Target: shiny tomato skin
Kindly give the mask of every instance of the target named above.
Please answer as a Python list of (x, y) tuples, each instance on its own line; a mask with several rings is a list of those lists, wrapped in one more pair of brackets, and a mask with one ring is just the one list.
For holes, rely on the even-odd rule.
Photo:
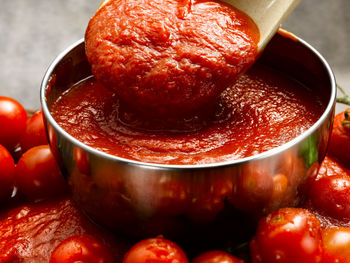
[(25, 110), (21, 104), (15, 100), (8, 97), (0, 96), (0, 143), (4, 146), (10, 151), (12, 151), (19, 141), (25, 129), (26, 125), (27, 115)]
[(322, 263), (350, 263), (350, 228), (346, 227), (334, 227), (330, 228), (322, 230), (322, 236), (324, 247), (324, 257)]
[(335, 159), (331, 157), (327, 154), (324, 159), (317, 174), (317, 180), (315, 181), (311, 181), (309, 185), (308, 186), (309, 188), (313, 187), (311, 185), (319, 179), (323, 178), (324, 177), (335, 175), (346, 175), (350, 177), (350, 170), (344, 167)]
[(73, 263), (77, 262), (92, 263), (114, 263), (114, 259), (112, 254), (110, 250), (103, 244), (98, 240), (92, 236), (85, 234), (79, 235), (70, 237), (61, 242), (55, 249), (52, 254), (50, 258), (50, 263)]
[(66, 191), (66, 184), (59, 167), (50, 149), (49, 145), (40, 145), (32, 148), (25, 152), (17, 163), (15, 175), (15, 180), (19, 191), (31, 199), (40, 199), (61, 194)]
[[(334, 119), (333, 127), (330, 141), (328, 151), (330, 155), (338, 159), (345, 167), (350, 168), (350, 124), (344, 124), (345, 118), (345, 112), (348, 111), (348, 117), (350, 114), (350, 107), (347, 110), (336, 115)], [(346, 118), (350, 121), (350, 117)]]
[(243, 263), (244, 261), (237, 258), (226, 252), (218, 250), (212, 250), (214, 251), (209, 251), (202, 254), (201, 254), (192, 260), (191, 263)]
[(8, 151), (4, 146), (0, 145), (0, 202), (2, 202), (8, 199), (11, 195), (13, 189), (14, 183), (15, 168), (15, 164), (13, 159), (11, 155)]
[(300, 262), (317, 263), (322, 261), (322, 242), (320, 221), (311, 213), (305, 209), (295, 208), (282, 208), (261, 219), (259, 222), (256, 234), (250, 242), (250, 252), (251, 250), (252, 263), (272, 263), (276, 262), (281, 263), (291, 263)]
[(183, 251), (179, 246), (172, 242), (162, 237), (152, 238), (143, 240), (137, 243), (128, 251), (124, 257), (123, 263), (188, 263), (187, 257)]
[(44, 124), (43, 115), (42, 111), (38, 111), (32, 116), (27, 120), (25, 130), (20, 140), (20, 145), (22, 149), (23, 153), (24, 152), (31, 148), (35, 146), (42, 145), (44, 145), (48, 143), (45, 130)]
[(334, 175), (323, 177), (316, 181), (311, 185), (310, 194), (309, 192), (310, 199), (313, 205), (320, 213), (324, 213), (329, 216), (342, 220), (343, 219), (350, 219), (350, 177), (342, 174)]

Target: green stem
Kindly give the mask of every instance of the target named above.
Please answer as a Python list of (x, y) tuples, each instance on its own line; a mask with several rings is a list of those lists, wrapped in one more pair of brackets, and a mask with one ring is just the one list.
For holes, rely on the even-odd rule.
[(350, 121), (350, 110), (346, 110), (344, 113), (345, 120)]
[(350, 129), (350, 111), (348, 110), (347, 109), (344, 113), (345, 118), (342, 123), (343, 126), (349, 129)]
[(339, 85), (337, 83), (337, 88), (342, 92), (343, 96), (341, 97), (337, 97), (336, 101), (340, 103), (341, 103), (345, 104), (350, 105), (350, 98), (346, 91)]

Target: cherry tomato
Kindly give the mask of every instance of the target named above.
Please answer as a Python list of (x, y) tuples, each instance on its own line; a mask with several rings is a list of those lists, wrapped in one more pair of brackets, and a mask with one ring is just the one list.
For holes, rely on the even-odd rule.
[(10, 151), (12, 151), (19, 141), (25, 129), (26, 125), (27, 115), (25, 110), (20, 103), (15, 100), (11, 98), (0, 96), (0, 143), (4, 146)]
[(32, 116), (27, 120), (25, 130), (20, 140), (20, 145), (22, 149), (23, 153), (24, 152), (31, 148), (35, 146), (48, 144), (44, 124), (42, 111), (38, 111)]
[(256, 234), (250, 243), (250, 247), (252, 259), (252, 263), (272, 263), (277, 262), (282, 263), (309, 262), (307, 263), (321, 262), (322, 258), (322, 242), (320, 222), (313, 214), (304, 209), (294, 208), (283, 208), (272, 213), (260, 220), (258, 226)]
[(15, 178), (18, 190), (30, 198), (39, 199), (60, 194), (66, 191), (66, 185), (64, 179), (53, 155), (49, 146), (47, 145), (40, 145), (32, 148), (23, 154), (17, 164)]
[(92, 263), (114, 263), (114, 259), (112, 254), (110, 250), (103, 244), (98, 240), (90, 235), (84, 234), (70, 237), (61, 242), (54, 250), (50, 258), (50, 263), (73, 263), (77, 262)]
[(327, 154), (321, 164), (317, 174), (316, 173), (316, 177), (312, 180), (307, 181), (307, 182), (304, 186), (307, 190), (302, 193), (306, 193), (307, 196), (311, 195), (310, 194), (310, 190), (312, 189), (312, 185), (318, 180), (324, 177), (326, 177), (336, 175), (345, 175), (350, 177), (350, 170), (349, 170), (345, 168), (336, 160), (332, 157), (331, 157)]
[(332, 227), (322, 231), (323, 242), (324, 246), (324, 257), (322, 263), (350, 263), (350, 228), (346, 227)]
[(243, 263), (244, 261), (237, 258), (226, 252), (217, 250), (212, 250), (214, 251), (209, 251), (202, 254), (198, 256), (190, 262), (193, 263)]
[(10, 197), (13, 189), (14, 183), (15, 165), (14, 161), (12, 157), (8, 151), (4, 146), (0, 145), (0, 202), (4, 201)]
[(340, 160), (341, 163), (348, 168), (350, 168), (350, 112), (350, 108), (345, 111), (335, 116), (334, 121), (331, 138), (329, 145), (329, 151), (328, 151), (330, 155), (335, 157)]
[(339, 219), (350, 219), (350, 177), (343, 175), (334, 175), (330, 176), (324, 177), (316, 181), (311, 185), (310, 194), (310, 199), (314, 207), (320, 211), (325, 213), (330, 216)]
[(124, 257), (123, 263), (146, 263), (150, 262), (155, 263), (169, 263), (167, 262), (176, 263), (188, 263), (188, 259), (183, 251), (179, 246), (172, 242), (162, 237), (157, 237), (144, 240), (137, 243), (128, 251)]
[(345, 168), (337, 161), (333, 158), (328, 155), (326, 155), (326, 156), (321, 164), (320, 168), (317, 175), (317, 179), (321, 179), (319, 178), (335, 175), (345, 175), (350, 176), (350, 170), (349, 170)]

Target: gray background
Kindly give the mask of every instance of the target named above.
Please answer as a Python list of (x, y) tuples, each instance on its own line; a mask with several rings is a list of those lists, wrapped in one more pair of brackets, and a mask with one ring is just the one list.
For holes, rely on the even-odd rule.
[[(39, 96), (40, 83), (47, 67), (57, 55), (72, 43), (83, 37), (86, 26), (90, 18), (97, 9), (101, 1), (97, 0), (0, 0), (0, 95), (10, 96), (21, 102), (25, 107), (34, 109), (40, 107)], [(284, 24), (284, 27), (310, 43), (324, 55), (334, 70), (338, 83), (350, 91), (350, 0), (303, 0)]]

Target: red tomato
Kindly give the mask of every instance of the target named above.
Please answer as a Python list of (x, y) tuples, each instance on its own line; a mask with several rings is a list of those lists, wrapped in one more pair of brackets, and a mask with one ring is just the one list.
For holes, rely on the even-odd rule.
[(16, 169), (15, 179), (19, 191), (23, 193), (28, 197), (34, 199), (57, 195), (66, 191), (66, 185), (64, 179), (53, 155), (49, 146), (47, 145), (40, 145), (32, 148), (23, 154), (18, 163)]
[[(345, 168), (337, 161), (333, 158), (328, 155), (326, 155), (326, 156), (321, 164), (320, 168), (317, 174), (317, 179), (321, 179), (319, 178), (335, 175), (345, 175), (350, 176), (350, 170), (349, 170)], [(309, 185), (307, 186), (311, 188), (311, 184), (315, 183), (312, 180)]]
[(331, 137), (329, 145), (329, 149), (328, 151), (330, 155), (336, 157), (342, 164), (348, 168), (350, 168), (350, 108), (345, 111), (335, 116)]
[(308, 262), (308, 263), (321, 262), (322, 258), (322, 242), (320, 222), (313, 214), (304, 209), (294, 208), (284, 208), (276, 211), (261, 219), (258, 225), (257, 232), (250, 244), (251, 255), (253, 263), (272, 263), (276, 262), (281, 263), (285, 263)]
[(322, 234), (324, 247), (324, 258), (322, 263), (350, 263), (350, 228), (346, 227), (333, 227), (335, 228), (330, 228), (323, 230)]
[(320, 211), (325, 213), (330, 216), (339, 219), (350, 219), (350, 177), (343, 175), (333, 175), (331, 176), (323, 177), (316, 181), (311, 185), (310, 194), (310, 199), (314, 207)]
[(98, 240), (91, 236), (86, 234), (71, 237), (66, 239), (57, 246), (53, 252), (50, 258), (50, 263), (73, 263), (77, 262), (92, 263), (114, 263), (114, 259), (112, 254), (110, 250), (103, 244)]
[(14, 161), (12, 157), (8, 151), (4, 146), (0, 145), (0, 202), (4, 201), (5, 200), (10, 197), (12, 192), (14, 183), (15, 165)]
[(144, 240), (137, 243), (128, 251), (124, 257), (123, 263), (146, 263), (150, 262), (155, 263), (188, 263), (188, 259), (183, 251), (179, 246), (172, 242), (162, 237), (157, 237)]
[(11, 98), (0, 96), (0, 144), (6, 147), (9, 151), (13, 150), (16, 145), (19, 141), (25, 129), (26, 125), (27, 115), (25, 110), (20, 103), (15, 100)]
[(237, 258), (226, 252), (217, 250), (213, 250), (215, 251), (209, 251), (202, 254), (198, 256), (190, 262), (193, 263), (243, 263), (244, 261)]
[(42, 145), (44, 145), (48, 143), (45, 130), (42, 111), (38, 111), (40, 112), (37, 112), (31, 117), (27, 120), (26, 124), (26, 128), (20, 140), (20, 144), (23, 152), (24, 152), (31, 148), (35, 146)]

